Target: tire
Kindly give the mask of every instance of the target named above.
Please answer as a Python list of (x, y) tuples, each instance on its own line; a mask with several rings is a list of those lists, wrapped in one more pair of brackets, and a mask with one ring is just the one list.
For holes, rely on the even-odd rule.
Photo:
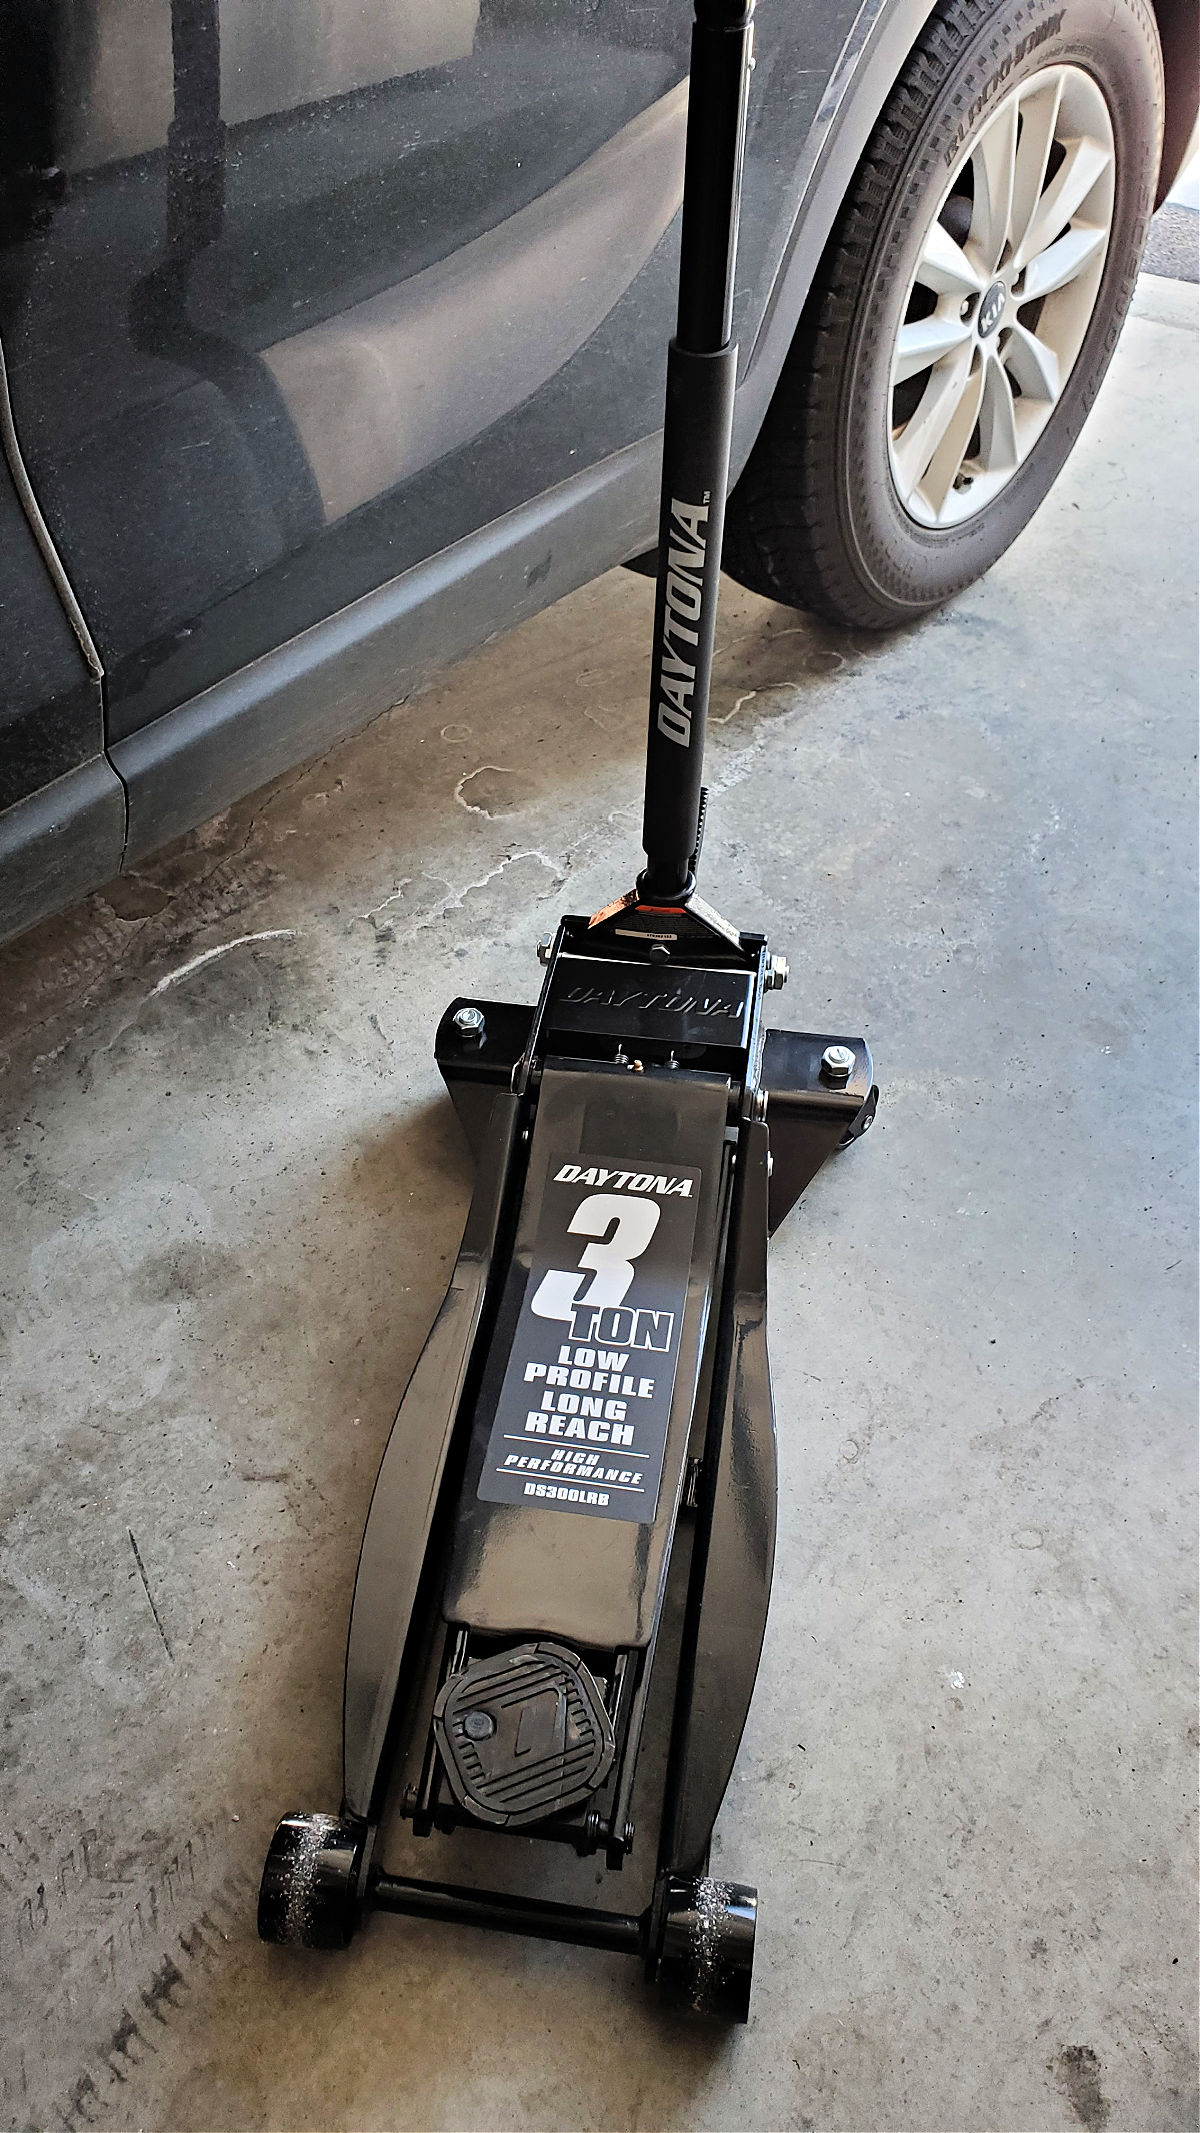
[[(1138, 272), (1158, 171), (1163, 103), (1162, 55), (1147, 0), (941, 0), (912, 54), (871, 139), (833, 232), (758, 439), (728, 505), (723, 563), (750, 590), (851, 627), (884, 629), (915, 620), (973, 582), (1003, 554), (1035, 512), (1075, 443), (1111, 359)], [(921, 484), (908, 490), (919, 419), (934, 371), (895, 383), (914, 346), (898, 338), (932, 304), (936, 326), (950, 299), (928, 265), (934, 240), (953, 230), (981, 276), (986, 273), (987, 178), (978, 175), (999, 141), (1034, 145), (1056, 81), (1064, 138), (1078, 108), (1112, 141), (1109, 168), (1059, 235), (1079, 251), (1106, 206), (1112, 222), (1068, 290), (1026, 302), (1018, 249), (1003, 241), (992, 287), (961, 302), (971, 364), (958, 413)], [(1027, 242), (1052, 221), (1049, 187), (1068, 151), (1053, 133), (1042, 180), (1045, 212), (1030, 219)], [(1069, 316), (1052, 372), (1038, 357), (1030, 378), (1030, 336)], [(941, 504), (936, 499), (977, 388), (981, 411)], [(964, 360), (958, 348), (940, 359), (946, 390)], [(1015, 205), (1006, 224), (996, 207), (994, 228), (1019, 230)]]

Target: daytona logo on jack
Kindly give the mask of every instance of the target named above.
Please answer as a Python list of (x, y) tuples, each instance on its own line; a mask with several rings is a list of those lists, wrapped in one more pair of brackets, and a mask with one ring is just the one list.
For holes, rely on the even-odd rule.
[(670, 538), (659, 668), (660, 697), (656, 722), (659, 733), (679, 746), (690, 747), (692, 735), (692, 698), (696, 681), (696, 665), (688, 650), (698, 646), (703, 600), (703, 575), (706, 557), (708, 504), (692, 505), (672, 497)]

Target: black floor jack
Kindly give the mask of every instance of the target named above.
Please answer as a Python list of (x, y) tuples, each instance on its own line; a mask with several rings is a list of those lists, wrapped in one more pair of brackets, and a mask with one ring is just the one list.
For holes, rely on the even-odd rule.
[[(634, 889), (591, 917), (566, 916), (540, 951), (547, 970), (537, 1006), (457, 999), (439, 1024), (435, 1054), (477, 1161), (477, 1180), (450, 1288), (406, 1390), (379, 1472), (361, 1550), (347, 1647), (342, 1812), (287, 1816), (272, 1839), (261, 1887), (258, 1930), (266, 1940), (342, 1947), (372, 1908), (629, 1952), (669, 2000), (734, 2021), (747, 2018), (756, 1913), (754, 1889), (708, 1877), (710, 1839), (742, 1735), (763, 1641), (777, 1521), (775, 1435), (765, 1324), (767, 1239), (827, 1158), (862, 1133), (875, 1111), (871, 1060), (864, 1041), (764, 1028), (764, 998), (788, 973), (760, 934), (737, 931), (694, 893), (705, 803), (701, 779), (737, 356), (729, 334), (754, 0), (695, 0), (677, 337), (670, 344), (643, 840), (647, 864)], [(389, 1875), (371, 1856), (386, 1797), (421, 1835), (478, 1828), (567, 1843), (619, 1870), (635, 1844), (633, 1793), (673, 1551), (683, 1586), (681, 1635), (663, 1639), (658, 1697), (672, 1710), (652, 1902), (636, 1914)]]

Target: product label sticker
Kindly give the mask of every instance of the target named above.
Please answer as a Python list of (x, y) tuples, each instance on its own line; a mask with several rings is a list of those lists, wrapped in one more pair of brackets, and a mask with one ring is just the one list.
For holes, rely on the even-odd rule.
[(549, 1164), (528, 1282), (496, 1411), (477, 1496), (499, 1503), (535, 1503), (573, 1513), (652, 1524), (656, 1512), (686, 1300), (701, 1171), (683, 1165), (657, 1171), (638, 1165), (576, 1157)]

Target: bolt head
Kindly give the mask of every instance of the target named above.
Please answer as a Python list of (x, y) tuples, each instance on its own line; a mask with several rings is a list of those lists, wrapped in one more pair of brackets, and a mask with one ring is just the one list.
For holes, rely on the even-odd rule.
[(830, 1081), (846, 1081), (852, 1072), (855, 1064), (855, 1052), (851, 1047), (840, 1044), (832, 1044), (826, 1047), (822, 1055), (821, 1066), (823, 1076)]
[(551, 961), (553, 949), (553, 939), (549, 935), (539, 940), (537, 947), (537, 956), (540, 963), (547, 966)]
[(768, 959), (765, 977), (765, 989), (770, 990), (780, 989), (787, 983), (789, 975), (789, 964), (785, 957), (773, 954)]
[(454, 1027), (463, 1038), (478, 1040), (482, 1037), (485, 1027), (485, 1018), (483, 1013), (478, 1007), (466, 1005), (456, 1011), (453, 1018)]

